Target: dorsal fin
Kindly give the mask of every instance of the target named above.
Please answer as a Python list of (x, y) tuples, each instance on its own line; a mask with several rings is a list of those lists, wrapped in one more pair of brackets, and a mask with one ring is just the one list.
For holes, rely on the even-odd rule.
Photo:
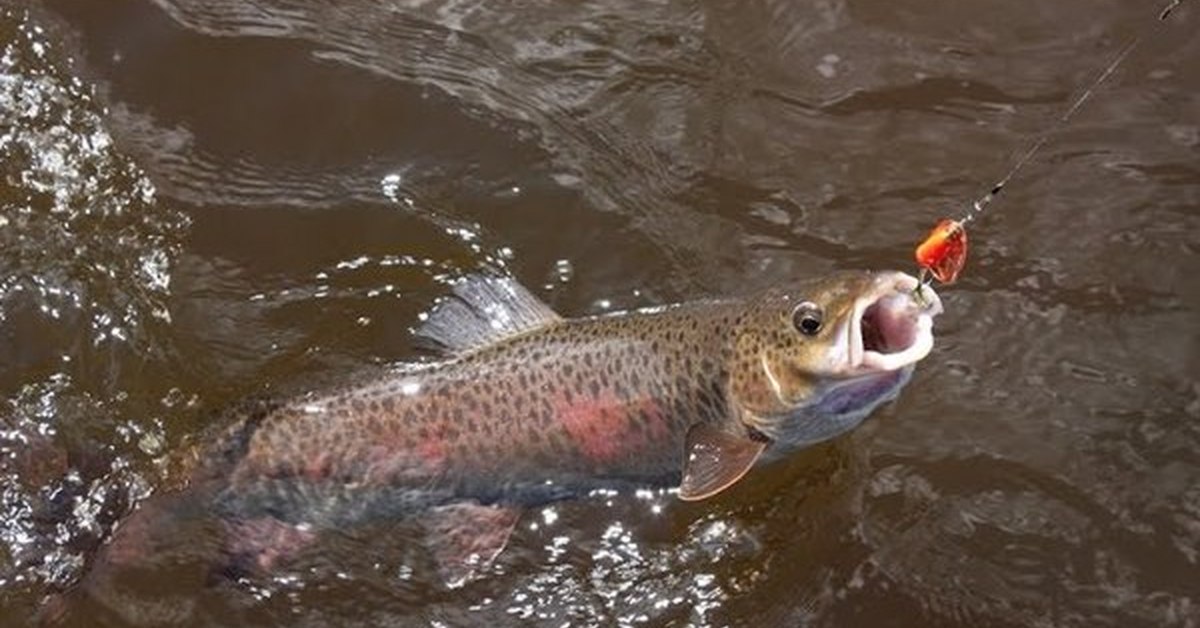
[(452, 286), (453, 292), (437, 303), (414, 333), (449, 353), (469, 351), (515, 335), (552, 324), (563, 319), (512, 278), (480, 275), (468, 275)]

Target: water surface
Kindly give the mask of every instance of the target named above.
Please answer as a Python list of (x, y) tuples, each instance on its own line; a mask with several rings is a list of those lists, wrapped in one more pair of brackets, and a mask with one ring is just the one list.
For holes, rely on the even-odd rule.
[[(921, 1), (492, 3), (468, 0), (327, 3), (278, 0), (11, 0), (0, 7), (0, 624), (25, 625), (45, 598), (76, 580), (114, 526), (137, 502), (182, 480), (176, 455), (207, 433), (222, 408), (247, 393), (300, 391), (374, 365), (413, 357), (409, 330), (455, 277), (481, 269), (504, 269), (569, 316), (745, 291), (843, 268), (910, 268), (911, 246), (940, 215), (957, 213), (989, 187), (1155, 12), (1150, 4), (1109, 0), (938, 2)], [(530, 513), (487, 576), (453, 592), (442, 589), (401, 525), (345, 531), (268, 577), (206, 583), (185, 556), (162, 564), (146, 587), (159, 603), (112, 597), (86, 609), (79, 624), (302, 625), (1196, 626), (1200, 612), (1200, 162), (1200, 41), (1192, 2), (1154, 32), (972, 227), (972, 258), (960, 283), (944, 291), (938, 345), (902, 396), (855, 433), (758, 472), (715, 500), (687, 505), (662, 492), (596, 496)]]

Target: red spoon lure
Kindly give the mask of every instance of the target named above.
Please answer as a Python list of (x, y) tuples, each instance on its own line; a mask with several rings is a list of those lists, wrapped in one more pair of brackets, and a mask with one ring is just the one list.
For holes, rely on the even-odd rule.
[(915, 252), (916, 261), (922, 269), (922, 280), (927, 272), (942, 283), (949, 284), (955, 281), (965, 265), (968, 247), (968, 242), (965, 227), (962, 222), (947, 218), (939, 221), (924, 241), (919, 244)]

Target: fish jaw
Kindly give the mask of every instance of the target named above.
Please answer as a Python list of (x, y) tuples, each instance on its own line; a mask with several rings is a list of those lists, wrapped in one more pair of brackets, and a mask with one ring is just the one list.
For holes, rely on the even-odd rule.
[[(805, 410), (808, 420), (799, 423), (804, 441), (824, 440), (855, 427), (880, 405), (894, 399), (910, 379), (916, 363), (928, 355), (933, 347), (933, 319), (943, 311), (941, 300), (930, 286), (922, 286), (916, 278), (899, 271), (878, 274), (869, 290), (857, 298), (839, 336), (842, 340), (830, 355), (833, 361), (828, 384)], [(916, 291), (920, 286), (920, 297)]]
[(910, 379), (916, 364), (931, 352), (933, 345), (933, 319), (942, 312), (942, 301), (930, 287), (921, 285), (919, 297), (915, 291), (920, 284), (916, 278), (901, 272), (875, 273), (848, 306), (839, 327), (832, 330), (831, 343), (820, 365), (806, 374), (811, 384), (803, 398), (794, 400), (783, 412), (751, 417), (750, 424), (784, 446), (775, 452), (828, 440), (856, 427), (879, 406), (896, 398)]
[(943, 311), (941, 300), (930, 286), (921, 286), (915, 277), (901, 272), (888, 272), (877, 275), (870, 290), (856, 299), (849, 317), (845, 322), (839, 340), (830, 353), (830, 374), (836, 377), (853, 379), (858, 377), (889, 373), (910, 367), (928, 355), (933, 347), (933, 319)]

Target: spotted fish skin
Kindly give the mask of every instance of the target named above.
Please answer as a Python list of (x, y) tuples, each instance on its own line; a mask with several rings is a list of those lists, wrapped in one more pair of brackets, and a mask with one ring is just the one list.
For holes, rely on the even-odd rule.
[[(343, 525), (368, 514), (396, 516), (466, 498), (484, 504), (527, 505), (567, 497), (595, 488), (635, 485), (677, 486), (698, 445), (718, 454), (713, 464), (742, 459), (728, 448), (746, 445), (747, 467), (766, 449), (769, 459), (798, 446), (832, 437), (850, 428), (902, 386), (919, 355), (882, 374), (844, 363), (854, 360), (851, 336), (860, 336), (867, 305), (893, 313), (868, 320), (875, 338), (887, 324), (894, 344), (913, 344), (913, 330), (897, 328), (929, 322), (930, 308), (913, 303), (908, 294), (916, 280), (898, 273), (850, 272), (737, 299), (703, 301), (629, 313), (571, 320), (561, 319), (516, 284), (504, 284), (476, 296), (469, 309), (482, 317), (444, 316), (438, 335), (451, 346), (460, 332), (477, 336), (437, 363), (397, 368), (381, 378), (328, 393), (310, 395), (277, 407), (235, 433), (244, 446), (239, 457), (219, 473), (229, 479), (220, 504), (237, 517), (263, 515), (295, 523)], [(794, 319), (800, 306), (815, 308), (824, 320), (822, 328), (812, 336), (799, 332)], [(747, 469), (698, 469), (716, 475), (712, 488), (718, 491)], [(709, 438), (688, 444), (697, 427), (706, 428)], [(506, 328), (494, 323), (524, 318)]]
[[(347, 511), (363, 510), (372, 495), (382, 495), (382, 509), (409, 510), (464, 497), (482, 502), (539, 503), (600, 487), (678, 484), (683, 464), (685, 434), (696, 423), (722, 424), (733, 419), (728, 390), (733, 350), (732, 333), (747, 308), (739, 301), (690, 303), (653, 312), (555, 322), (438, 364), (397, 370), (380, 379), (333, 393), (295, 400), (275, 410), (241, 432), (247, 441), (243, 457), (232, 467), (227, 495), (257, 495), (265, 501), (259, 509), (296, 521), (310, 521), (321, 512), (332, 522), (345, 519)], [(254, 499), (231, 499), (246, 516)]]
[(441, 360), (398, 367), (368, 380), (282, 402), (252, 403), (234, 413), (242, 417), (210, 445), (198, 448), (184, 489), (150, 497), (117, 529), (75, 590), (98, 599), (129, 597), (121, 574), (171, 557), (198, 530), (220, 532), (211, 558), (226, 564), (267, 570), (313, 541), (320, 532), (370, 520), (411, 520), (425, 532), (424, 542), (447, 584), (459, 583), (501, 551), (523, 507), (575, 496), (596, 488), (677, 486), (680, 499), (701, 500), (732, 486), (758, 463), (850, 430), (879, 405), (894, 397), (932, 346), (932, 318), (942, 311), (939, 298), (929, 287), (915, 300), (916, 279), (901, 273), (848, 272), (772, 289), (744, 298), (706, 301), (583, 319), (563, 320), (510, 280), (475, 279), (455, 288), (454, 299), (442, 302), (418, 333), (447, 350)]

